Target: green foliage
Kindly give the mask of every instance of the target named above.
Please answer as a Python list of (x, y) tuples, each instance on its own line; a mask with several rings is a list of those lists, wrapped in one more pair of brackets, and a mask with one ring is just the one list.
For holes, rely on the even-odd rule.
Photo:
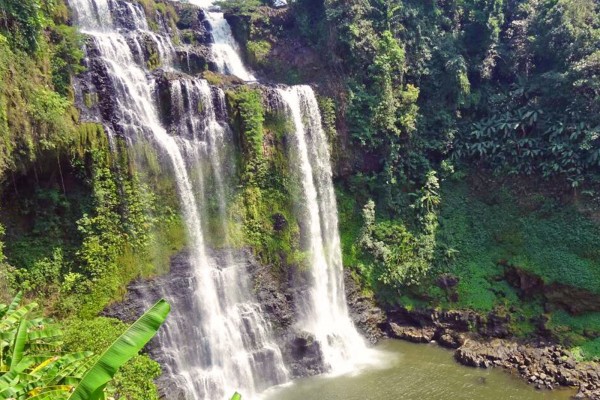
[(123, 365), (115, 375), (112, 384), (115, 388), (114, 391), (119, 394), (121, 398), (125, 398), (131, 400), (159, 400), (158, 388), (153, 381), (160, 376), (162, 372), (159, 364), (151, 359), (147, 356), (135, 356), (130, 361)]
[(0, 4), (0, 18), (1, 32), (9, 37), (13, 46), (32, 53), (38, 49), (40, 40), (41, 33), (46, 23), (46, 17), (42, 11), (42, 3), (38, 0), (26, 0), (22, 1), (12, 0), (3, 0)]
[(403, 224), (391, 221), (375, 222), (375, 202), (369, 201), (363, 209), (364, 227), (359, 243), (362, 249), (373, 258), (372, 275), (375, 280), (383, 285), (392, 286), (410, 285), (418, 282), (430, 267), (428, 258), (420, 257), (419, 240), (407, 230)]
[(80, 64), (83, 57), (82, 44), (82, 39), (75, 28), (64, 25), (58, 25), (51, 30), (50, 39), (52, 46), (52, 56), (51, 60), (52, 72), (52, 82), (56, 92), (65, 97), (71, 96), (72, 88), (71, 77), (77, 74), (83, 72), (84, 68)]
[(56, 399), (65, 399), (72, 388), (81, 378), (86, 367), (88, 359), (91, 353), (85, 352), (65, 354), (60, 352), (61, 340), (62, 333), (51, 320), (31, 316), (37, 307), (36, 303), (21, 305), (22, 293), (18, 293), (10, 305), (0, 305), (0, 334), (2, 338), (0, 342), (0, 394), (1, 398), (30, 399), (38, 395), (47, 394), (52, 395)]
[[(161, 23), (161, 19), (167, 23), (173, 33), (177, 32), (177, 23), (179, 19), (178, 15), (172, 4), (158, 0), (136, 0), (143, 8), (150, 28), (154, 31), (158, 31)], [(152, 64), (149, 68), (157, 68), (158, 55), (152, 54), (151, 56), (154, 60)], [(175, 43), (176, 41), (176, 36), (172, 38)]]
[(457, 147), (455, 156), (481, 160), (498, 173), (513, 175), (517, 174), (541, 176), (545, 178), (566, 177), (573, 188), (578, 188), (586, 178), (596, 180), (592, 175), (599, 171), (600, 163), (600, 132), (598, 127), (593, 127), (577, 118), (574, 122), (556, 120), (556, 115), (547, 115), (540, 109), (530, 109), (524, 106), (513, 114), (509, 113), (492, 117), (473, 124), (473, 130)]
[(443, 202), (438, 233), (436, 239), (439, 256), (437, 266), (440, 272), (451, 273), (459, 277), (458, 292), (459, 306), (490, 312), (497, 305), (510, 300), (514, 295), (508, 287), (499, 290), (497, 280), (504, 272), (501, 262), (506, 262), (538, 275), (548, 284), (556, 282), (583, 288), (596, 292), (600, 281), (597, 265), (599, 259), (594, 243), (600, 236), (600, 230), (590, 221), (573, 210), (553, 203), (548, 199), (540, 198), (532, 210), (518, 205), (517, 200), (508, 190), (496, 187), (493, 191), (486, 187), (485, 192), (471, 192), (466, 184), (448, 183), (442, 193)]
[(255, 157), (259, 157), (262, 155), (264, 111), (262, 104), (261, 95), (259, 91), (245, 88), (237, 92), (232, 102), (239, 112), (234, 118), (239, 118), (241, 131), (244, 133), (244, 140), (245, 150)]
[(293, 209), (293, 192), (297, 186), (292, 181), (283, 139), (291, 127), (287, 116), (272, 112), (266, 112), (262, 104), (262, 97), (260, 91), (245, 88), (228, 94), (228, 103), (233, 124), (239, 134), (241, 147), (241, 165), (240, 188), (228, 207), (229, 229), (228, 235), (235, 246), (249, 245), (261, 261), (279, 267), (302, 264), (305, 256), (299, 249), (299, 229)]
[(582, 360), (600, 360), (600, 313), (596, 312), (590, 312), (578, 315), (571, 315), (562, 310), (557, 310), (551, 314), (551, 318), (547, 325), (558, 339), (572, 347), (572, 351), (576, 356)]
[(271, 44), (263, 39), (259, 41), (248, 41), (246, 44), (247, 50), (252, 63), (256, 65), (261, 65), (267, 61), (267, 57), (271, 49)]
[(35, 261), (32, 267), (28, 269), (16, 269), (13, 278), (16, 282), (15, 286), (17, 286), (22, 290), (29, 292), (44, 293), (51, 293), (57, 291), (61, 275), (64, 265), (63, 253), (61, 248), (56, 248), (53, 253), (52, 258), (45, 258)]
[[(63, 349), (71, 352), (92, 351), (95, 355), (92, 360), (97, 359), (102, 352), (110, 346), (127, 328), (126, 324), (116, 319), (97, 317), (93, 319), (86, 319), (70, 318), (64, 322)], [(117, 394), (122, 398), (133, 400), (158, 400), (158, 395), (156, 386), (153, 381), (160, 373), (160, 366), (146, 355), (142, 354), (134, 357), (120, 368), (113, 380), (107, 387), (107, 393)]]
[(214, 4), (221, 8), (224, 12), (240, 14), (247, 14), (253, 11), (262, 4), (262, 0), (226, 0), (222, 1), (216, 1)]
[(0, 182), (6, 180), (5, 173), (9, 170), (25, 170), (43, 151), (64, 149), (70, 142), (75, 131), (76, 112), (71, 100), (66, 97), (71, 94), (70, 75), (81, 71), (80, 61), (83, 55), (80, 48), (81, 43), (73, 28), (62, 25), (63, 21), (60, 11), (64, 4), (60, 1), (41, 2), (37, 0), (28, 0), (22, 1), (6, 0), (0, 3)]
[(106, 386), (112, 379), (119, 368), (136, 355), (157, 332), (160, 327), (164, 322), (170, 310), (169, 304), (164, 300), (160, 300), (151, 309), (146, 312), (118, 338), (114, 341), (111, 345), (91, 367), (83, 377), (73, 392), (69, 397), (69, 400), (90, 400), (103, 398), (103, 392)]
[(588, 341), (577, 348), (580, 349), (581, 357), (585, 360), (600, 361), (600, 338), (596, 338), (596, 339)]
[[(100, 319), (88, 322), (82, 320), (69, 323), (63, 344), (63, 334), (51, 320), (31, 316), (38, 305), (34, 302), (21, 307), (22, 294), (20, 292), (10, 305), (0, 305), (0, 397), (22, 400), (43, 397), (57, 400), (82, 398), (80, 393), (95, 393), (83, 399), (104, 398), (104, 389), (121, 365), (133, 357), (157, 331), (169, 312), (169, 306), (162, 300), (146, 313), (129, 328), (118, 321), (114, 322), (108, 319)], [(107, 390), (114, 396), (131, 399), (159, 399), (152, 380), (160, 374), (159, 365), (144, 356), (136, 356), (117, 376)], [(100, 353), (108, 348), (101, 357), (93, 357), (86, 344)], [(68, 353), (62, 352), (65, 348), (76, 352)]]

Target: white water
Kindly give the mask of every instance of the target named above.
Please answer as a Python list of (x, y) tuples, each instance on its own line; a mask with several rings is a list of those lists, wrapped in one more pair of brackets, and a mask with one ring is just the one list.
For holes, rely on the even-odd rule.
[[(206, 81), (193, 78), (181, 78), (170, 83), (173, 111), (177, 116), (176, 136), (171, 136), (161, 124), (154, 97), (154, 82), (146, 69), (138, 36), (146, 35), (152, 38), (158, 47), (162, 63), (169, 68), (173, 46), (166, 36), (147, 31), (147, 23), (138, 5), (126, 4), (127, 11), (119, 8), (118, 12), (131, 12), (134, 30), (116, 29), (113, 23), (119, 15), (111, 15), (109, 4), (102, 0), (70, 0), (82, 30), (92, 37), (113, 86), (117, 125), (129, 142), (148, 141), (155, 145), (160, 154), (166, 156), (171, 165), (187, 230), (192, 278), (183, 288), (190, 293), (183, 307), (174, 307), (165, 329), (161, 331), (160, 338), (167, 362), (167, 368), (179, 387), (185, 388), (186, 398), (195, 400), (228, 398), (236, 390), (251, 398), (254, 393), (287, 380), (287, 372), (283, 364), (279, 348), (271, 342), (269, 325), (264, 319), (259, 305), (253, 301), (243, 259), (237, 259), (231, 253), (217, 259), (209, 253), (205, 240), (207, 229), (207, 205), (213, 197), (209, 189), (215, 190), (221, 223), (225, 225), (225, 184), (222, 176), (227, 175), (221, 158), (229, 130), (216, 120), (215, 105), (223, 109), (224, 94), (220, 90), (214, 96)], [(174, 302), (178, 301), (172, 293), (162, 293)]]
[[(360, 365), (375, 363), (377, 357), (374, 352), (370, 351), (351, 321), (346, 304), (340, 241), (338, 229), (337, 211), (327, 139), (322, 128), (320, 112), (314, 93), (309, 86), (297, 86), (278, 90), (287, 106), (295, 126), (294, 136), (297, 149), (298, 169), (301, 179), (304, 196), (297, 206), (302, 209), (302, 215), (308, 227), (308, 242), (304, 248), (309, 251), (312, 283), (308, 298), (303, 301), (302, 311), (304, 319), (298, 324), (302, 329), (313, 333), (320, 343), (325, 363), (333, 373), (342, 373), (354, 370)], [(242, 63), (238, 46), (234, 39), (229, 25), (220, 12), (208, 11), (207, 15), (212, 31), (214, 42), (212, 51), (221, 73), (235, 75), (244, 80), (249, 81), (255, 80)], [(189, 0), (205, 10), (210, 10), (213, 5), (213, 0)]]
[[(175, 316), (175, 326), (168, 326), (169, 339), (163, 342), (163, 348), (178, 365), (170, 371), (174, 375), (183, 375), (188, 388), (187, 392), (191, 399), (206, 399), (227, 398), (236, 390), (245, 393), (249, 399), (256, 393), (270, 386), (287, 381), (287, 372), (284, 366), (279, 348), (271, 342), (268, 323), (264, 319), (259, 305), (253, 301), (243, 258), (238, 258), (228, 252), (216, 258), (206, 254), (205, 249), (202, 254), (192, 254), (192, 262), (197, 266), (192, 286), (196, 303)], [(172, 105), (177, 124), (178, 141), (188, 161), (188, 168), (195, 176), (196, 195), (199, 199), (198, 213), (208, 219), (207, 203), (216, 199), (219, 219), (223, 225), (222, 231), (226, 231), (226, 214), (223, 151), (230, 139), (228, 129), (216, 121), (215, 105), (224, 108), (224, 93), (218, 88), (214, 96), (207, 81), (190, 78), (173, 81), (171, 88)], [(190, 335), (190, 325), (198, 329), (198, 334)], [(198, 232), (208, 231), (206, 227), (199, 227)], [(194, 343), (193, 338), (201, 339), (201, 344)]]
[(320, 343), (325, 361), (333, 373), (342, 373), (352, 371), (360, 364), (369, 363), (374, 354), (369, 350), (350, 319), (346, 303), (343, 276), (343, 271), (335, 194), (332, 181), (332, 173), (327, 138), (322, 128), (320, 112), (313, 90), (308, 86), (295, 86), (285, 89), (277, 89), (294, 124), (292, 145), (294, 146), (294, 159), (291, 165), (297, 165), (297, 171), (302, 185), (301, 198), (296, 201), (299, 213), (304, 220), (307, 238), (304, 248), (309, 252), (310, 268), (312, 282), (310, 291), (303, 307), (304, 320), (299, 323), (302, 328), (314, 334)]
[[(128, 141), (149, 140), (170, 161), (187, 229), (193, 275), (180, 289), (190, 292), (184, 303), (174, 305), (174, 310), (160, 336), (169, 374), (186, 393), (186, 398), (195, 400), (228, 398), (236, 389), (248, 400), (267, 387), (285, 382), (288, 378), (279, 349), (272, 341), (268, 323), (264, 320), (260, 306), (253, 300), (243, 258), (228, 252), (215, 254), (208, 249), (205, 239), (208, 231), (209, 204), (215, 204), (221, 223), (226, 224), (228, 172), (226, 159), (230, 131), (217, 120), (216, 109), (223, 109), (224, 96), (221, 90), (213, 91), (205, 81), (190, 77), (178, 78), (170, 83), (173, 117), (178, 123), (172, 128), (173, 136), (161, 125), (154, 97), (154, 82), (146, 68), (141, 42), (148, 37), (154, 43), (163, 66), (171, 69), (173, 46), (166, 33), (151, 32), (139, 4), (122, 3), (118, 12), (130, 14), (134, 26), (128, 29), (116, 28), (118, 16), (109, 13), (114, 0), (70, 0), (83, 31), (92, 36), (109, 74), (115, 93), (117, 124)], [(299, 323), (300, 328), (313, 333), (320, 343), (325, 362), (333, 372), (345, 372), (370, 359), (370, 353), (350, 320), (345, 299), (337, 215), (327, 143), (314, 94), (307, 85), (278, 90), (295, 125), (292, 140), (298, 174), (302, 183), (302, 196), (297, 205), (307, 229), (305, 248), (310, 254), (311, 289), (298, 305), (304, 317)], [(220, 72), (235, 75), (248, 82), (255, 79), (243, 64), (229, 26), (220, 12), (207, 12), (214, 42), (212, 52)], [(210, 9), (213, 1), (191, 0), (196, 4)]]
[(220, 73), (233, 75), (247, 82), (256, 80), (252, 73), (249, 72), (242, 61), (239, 47), (233, 36), (231, 29), (222, 12), (214, 11), (213, 0), (189, 0), (190, 3), (198, 6), (206, 10), (208, 21), (212, 29), (211, 32), (214, 42), (211, 47), (212, 53)]

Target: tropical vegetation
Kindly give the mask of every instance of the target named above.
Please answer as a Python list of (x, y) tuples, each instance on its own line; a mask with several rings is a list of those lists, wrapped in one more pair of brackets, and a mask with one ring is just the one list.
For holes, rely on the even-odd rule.
[(23, 294), (19, 293), (9, 305), (0, 305), (0, 398), (11, 399), (52, 399), (85, 400), (106, 399), (106, 393), (115, 390), (107, 387), (119, 369), (135, 356), (156, 333), (168, 315), (170, 307), (166, 301), (160, 300), (134, 323), (121, 335), (100, 355), (96, 356), (91, 351), (75, 352), (65, 352), (63, 348), (63, 335), (57, 324), (50, 319), (34, 315), (38, 306), (35, 302), (21, 305)]
[[(592, 0), (297, 0), (278, 10), (259, 0), (219, 1), (250, 66), (267, 81), (313, 84), (318, 94), (324, 129), (331, 142), (344, 263), (367, 294), (387, 307), (462, 309), (509, 318), (511, 334), (525, 339), (543, 333), (573, 349), (581, 359), (600, 359), (600, 308), (577, 309), (578, 297), (564, 297), (565, 291), (600, 300), (600, 3)], [(81, 120), (77, 104), (93, 105), (99, 100), (90, 94), (76, 96), (73, 79), (85, 70), (82, 50), (86, 39), (72, 24), (73, 18), (64, 0), (0, 0), (0, 304), (0, 352), (0, 398), (98, 398), (104, 394), (130, 400), (159, 399), (154, 379), (160, 375), (160, 366), (139, 350), (165, 317), (169, 306), (161, 302), (129, 330), (122, 321), (99, 315), (108, 305), (122, 299), (131, 281), (168, 272), (171, 257), (186, 247), (186, 236), (175, 188), (150, 144), (138, 143), (134, 152), (122, 137), (110, 142), (103, 126)], [(281, 280), (304, 263), (301, 228), (292, 201), (298, 190), (285, 153), (288, 117), (274, 111), (257, 87), (234, 84), (212, 71), (202, 71), (203, 77), (225, 89), (227, 110), (236, 141), (231, 163), (238, 183), (230, 192), (227, 230), (207, 239), (211, 247), (232, 246), (249, 250)], [(149, 17), (149, 28), (191, 25), (190, 15), (163, 0), (139, 0)], [(527, 294), (509, 277), (515, 271), (541, 281), (545, 289)], [(196, 43), (195, 35), (187, 32), (173, 39)], [(563, 297), (556, 303), (546, 297), (550, 287)], [(160, 67), (157, 53), (147, 62), (150, 70)], [(121, 334), (134, 339), (136, 346), (124, 348)]]

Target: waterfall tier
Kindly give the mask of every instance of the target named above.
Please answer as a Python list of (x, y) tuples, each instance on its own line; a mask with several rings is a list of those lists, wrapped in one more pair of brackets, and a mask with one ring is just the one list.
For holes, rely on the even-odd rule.
[(295, 86), (277, 90), (294, 125), (291, 154), (293, 158), (292, 165), (297, 165), (296, 173), (301, 183), (302, 189), (300, 198), (296, 200), (296, 207), (306, 227), (304, 249), (308, 252), (311, 277), (310, 289), (307, 297), (299, 300), (299, 305), (302, 310), (302, 328), (313, 334), (321, 345), (324, 361), (332, 372), (343, 372), (352, 370), (356, 362), (364, 362), (368, 352), (364, 341), (357, 331), (349, 317), (345, 296), (340, 239), (338, 229), (337, 208), (332, 179), (332, 172), (327, 138), (323, 129), (318, 104), (313, 91), (309, 86)]
[(167, 158), (178, 191), (188, 237), (191, 274), (184, 289), (188, 294), (186, 304), (180, 304), (168, 286), (158, 293), (151, 291), (146, 294), (149, 305), (159, 295), (174, 302), (173, 312), (159, 338), (168, 374), (184, 389), (186, 398), (195, 400), (227, 398), (237, 389), (251, 398), (254, 393), (287, 380), (287, 372), (279, 348), (271, 342), (269, 326), (251, 293), (244, 260), (227, 253), (217, 259), (210, 254), (205, 241), (208, 230), (208, 204), (216, 201), (220, 223), (226, 224), (225, 181), (230, 174), (222, 159), (231, 140), (229, 128), (217, 120), (217, 111), (225, 111), (223, 91), (212, 89), (206, 81), (179, 73), (175, 74), (168, 80), (172, 126), (168, 133), (159, 116), (156, 95), (156, 81), (148, 69), (141, 43), (145, 39), (153, 42), (160, 62), (166, 70), (173, 69), (173, 46), (167, 32), (150, 32), (141, 5), (120, 1), (90, 0), (70, 0), (81, 28), (90, 38), (88, 57), (91, 63), (99, 64), (108, 79), (99, 89), (100, 94), (108, 94), (106, 86), (110, 86), (110, 99), (101, 99), (112, 103), (110, 114), (103, 122), (119, 133), (131, 144), (131, 151), (136, 152), (136, 143), (149, 142), (161, 156)]

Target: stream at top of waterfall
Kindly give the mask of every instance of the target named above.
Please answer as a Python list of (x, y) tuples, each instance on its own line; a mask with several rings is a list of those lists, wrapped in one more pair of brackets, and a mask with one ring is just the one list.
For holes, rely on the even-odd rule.
[(576, 393), (572, 390), (564, 389), (552, 391), (536, 389), (519, 378), (498, 368), (484, 369), (462, 366), (453, 360), (452, 352), (433, 344), (417, 344), (396, 340), (386, 340), (377, 345), (376, 349), (382, 352), (384, 360), (380, 366), (369, 368), (355, 373), (335, 376), (318, 376), (296, 380), (292, 383), (273, 388), (263, 394), (262, 400), (418, 400), (507, 400), (511, 399), (526, 400), (567, 400)]

